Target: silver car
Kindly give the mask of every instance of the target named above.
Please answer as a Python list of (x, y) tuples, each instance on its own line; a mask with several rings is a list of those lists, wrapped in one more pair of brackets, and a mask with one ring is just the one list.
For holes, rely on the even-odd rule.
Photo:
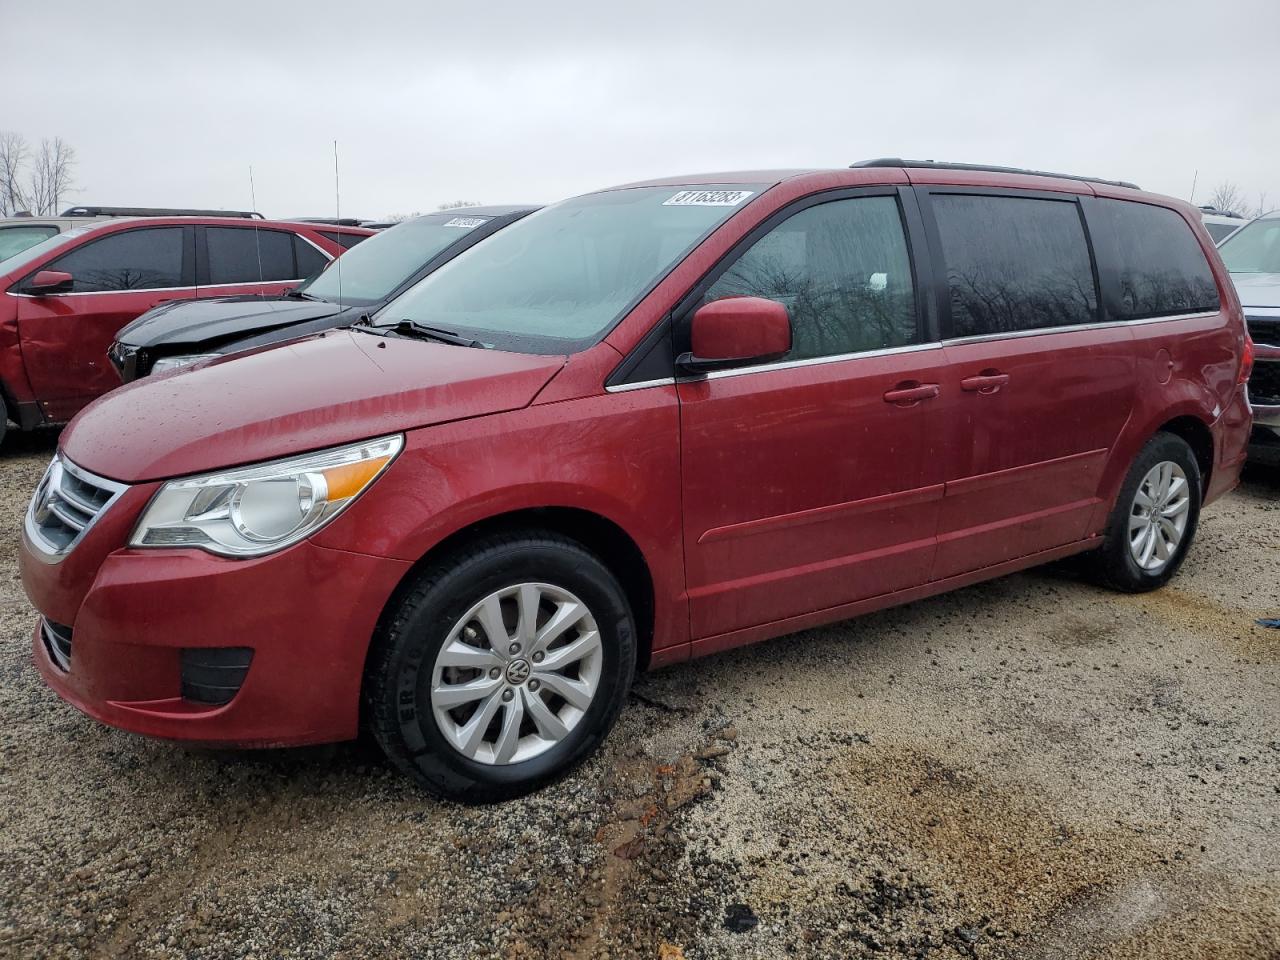
[(1235, 284), (1244, 310), (1250, 335), (1255, 344), (1255, 363), (1248, 387), (1255, 425), (1250, 448), (1250, 458), (1280, 466), (1280, 211), (1274, 211), (1250, 222), (1228, 237), (1218, 248)]

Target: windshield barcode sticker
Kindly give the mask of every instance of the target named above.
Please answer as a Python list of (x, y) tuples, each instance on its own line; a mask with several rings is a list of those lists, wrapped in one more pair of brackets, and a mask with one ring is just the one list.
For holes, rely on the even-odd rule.
[(485, 223), (487, 218), (469, 217), (454, 217), (445, 223), (444, 226), (470, 229)]
[(686, 190), (676, 194), (664, 202), (663, 205), (725, 206), (736, 206), (753, 195), (755, 191), (737, 190)]

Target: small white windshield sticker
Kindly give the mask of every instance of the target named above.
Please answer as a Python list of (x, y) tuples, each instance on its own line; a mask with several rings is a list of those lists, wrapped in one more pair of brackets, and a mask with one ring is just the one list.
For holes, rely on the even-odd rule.
[(454, 217), (448, 221), (444, 225), (448, 227), (456, 227), (470, 229), (485, 223), (487, 218), (469, 217)]
[(663, 205), (725, 206), (736, 206), (753, 195), (754, 191), (736, 190), (686, 190), (676, 194), (664, 202)]

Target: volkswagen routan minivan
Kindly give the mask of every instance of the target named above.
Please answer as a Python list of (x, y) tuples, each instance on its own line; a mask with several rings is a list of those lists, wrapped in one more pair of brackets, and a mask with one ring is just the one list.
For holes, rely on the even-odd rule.
[(60, 695), (97, 720), (146, 735), (228, 745), (289, 745), (344, 740), (367, 728), (394, 764), (438, 794), (475, 802), (514, 796), (560, 775), (595, 749), (613, 724), (636, 672), (906, 602), (1078, 553), (1099, 581), (1126, 592), (1157, 589), (1175, 574), (1194, 537), (1200, 509), (1236, 485), (1251, 426), (1244, 388), (1252, 358), (1236, 293), (1194, 208), (1123, 183), (995, 169), (882, 159), (839, 170), (726, 174), (650, 181), (584, 195), (534, 213), (452, 260), (359, 326), (133, 383), (92, 404), (69, 426), (25, 516), (22, 581), (40, 615), (33, 642), (39, 670)]

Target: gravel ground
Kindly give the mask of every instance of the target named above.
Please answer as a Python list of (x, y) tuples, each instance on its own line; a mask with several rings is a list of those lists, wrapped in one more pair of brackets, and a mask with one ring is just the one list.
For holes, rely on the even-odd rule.
[(1203, 516), (1199, 539), (1179, 577), (1161, 593), (1120, 597), (1075, 581), (1067, 570), (1037, 571), (642, 677), (605, 751), (564, 782), (528, 799), (488, 808), (449, 807), (419, 794), (361, 745), (264, 753), (209, 753), (141, 739), (91, 723), (46, 690), (29, 661), (33, 615), (18, 581), (13, 549), (22, 510), (55, 441), (11, 436), (0, 461), (0, 956), (202, 958), (240, 957), (767, 958), (783, 957), (1280, 958), (1280, 632), (1253, 625), (1256, 617), (1280, 616), (1280, 474), (1260, 472)]

